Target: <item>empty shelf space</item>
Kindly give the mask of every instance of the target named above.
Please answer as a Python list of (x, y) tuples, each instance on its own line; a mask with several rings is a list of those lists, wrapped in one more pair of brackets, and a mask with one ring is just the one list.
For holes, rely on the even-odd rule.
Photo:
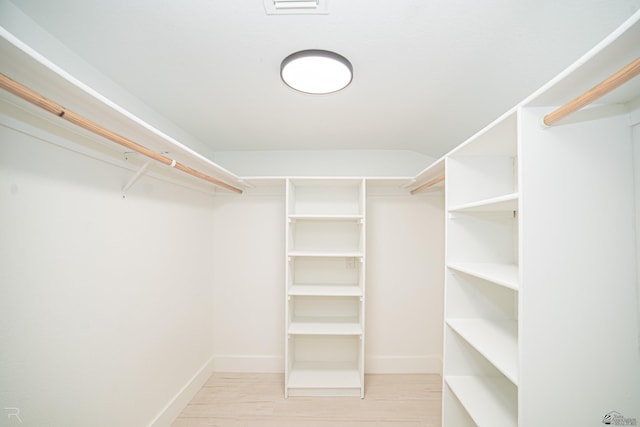
[(350, 285), (341, 285), (319, 284), (315, 285), (311, 284), (293, 284), (289, 289), (288, 294), (291, 296), (362, 296), (363, 294), (362, 288), (356, 284)]
[(296, 362), (289, 372), (287, 388), (329, 388), (333, 389), (340, 388), (361, 388), (361, 376), (356, 364), (347, 362)]
[(477, 319), (463, 319), (447, 319), (448, 326), (456, 332), (463, 338), (512, 382), (517, 386), (518, 354), (517, 321), (513, 320)]
[(515, 290), (519, 290), (519, 273), (518, 266), (513, 264), (489, 263), (449, 263), (448, 268), (470, 275), (477, 277), (484, 280)]
[(517, 426), (517, 390), (505, 379), (498, 377), (460, 376), (445, 376), (445, 382), (477, 425), (481, 427), (487, 426), (494, 427), (510, 427)]
[(288, 333), (294, 335), (361, 335), (363, 331), (362, 327), (357, 317), (323, 317), (317, 316), (315, 317), (297, 317), (293, 319), (289, 325)]
[(288, 250), (293, 251), (307, 251), (352, 252), (361, 251), (363, 243), (363, 227), (360, 221), (351, 219), (345, 220), (335, 218), (331, 220), (321, 219), (292, 221), (289, 225)]
[(365, 186), (363, 179), (326, 180), (310, 179), (293, 179), (288, 181), (288, 212), (293, 215), (309, 216), (320, 215), (358, 215), (363, 213)]
[(508, 194), (467, 203), (457, 205), (449, 208), (449, 212), (482, 212), (505, 211), (518, 211), (518, 193), (512, 193)]

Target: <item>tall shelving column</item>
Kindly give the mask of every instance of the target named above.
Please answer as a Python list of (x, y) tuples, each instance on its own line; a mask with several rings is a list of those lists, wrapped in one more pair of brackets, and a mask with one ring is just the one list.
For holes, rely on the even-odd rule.
[(582, 110), (548, 128), (541, 125), (546, 115), (623, 69), (640, 55), (640, 11), (610, 36), (546, 86), (445, 157), (447, 210), (443, 427), (487, 426), (596, 425), (604, 424), (635, 425), (640, 419), (640, 369), (638, 345), (638, 219), (636, 194), (638, 161), (633, 158), (639, 142), (633, 130), (640, 116), (640, 86), (631, 82), (598, 99), (598, 104)]
[(285, 396), (364, 396), (365, 254), (365, 180), (359, 179), (299, 178), (287, 180), (286, 223), (286, 286), (285, 319), (286, 323), (285, 364)]
[(446, 158), (447, 254), (445, 317), (445, 348), (443, 398), (443, 427), (481, 426), (516, 426), (518, 417), (518, 305), (519, 298), (518, 235), (517, 123), (515, 112), (503, 117), (487, 130), (461, 146)]

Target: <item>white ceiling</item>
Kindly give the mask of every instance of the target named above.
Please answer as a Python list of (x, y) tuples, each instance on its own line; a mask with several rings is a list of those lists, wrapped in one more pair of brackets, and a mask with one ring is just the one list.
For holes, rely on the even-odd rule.
[[(15, 5), (61, 42), (116, 83), (216, 151), (359, 149), (410, 150), (437, 158), (497, 117), (572, 63), (640, 8), (640, 0), (328, 0), (328, 15), (266, 15), (262, 0), (13, 0)], [(303, 95), (288, 88), (279, 79), (280, 60), (295, 51), (313, 48), (333, 50), (347, 57), (354, 66), (354, 81), (344, 92), (324, 96)]]

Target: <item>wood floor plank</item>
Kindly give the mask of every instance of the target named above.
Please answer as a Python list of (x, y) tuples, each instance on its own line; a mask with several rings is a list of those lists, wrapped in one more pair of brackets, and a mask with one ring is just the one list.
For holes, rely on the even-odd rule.
[(346, 397), (284, 397), (282, 374), (214, 373), (174, 422), (172, 427), (345, 427), (435, 427), (441, 424), (441, 379), (440, 375), (416, 374), (409, 375), (375, 374), (366, 376), (365, 399)]

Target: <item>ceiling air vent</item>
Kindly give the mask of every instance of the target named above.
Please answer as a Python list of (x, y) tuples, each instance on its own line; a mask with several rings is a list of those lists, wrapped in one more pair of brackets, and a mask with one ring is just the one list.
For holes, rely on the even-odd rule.
[(328, 14), (327, 1), (329, 0), (264, 0), (265, 9), (267, 14)]

